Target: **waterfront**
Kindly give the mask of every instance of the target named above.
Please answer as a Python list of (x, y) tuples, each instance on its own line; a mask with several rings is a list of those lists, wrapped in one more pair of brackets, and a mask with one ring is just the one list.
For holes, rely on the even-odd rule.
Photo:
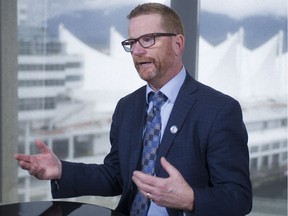
[(287, 176), (286, 176), (265, 184), (253, 189), (253, 209), (249, 216), (287, 216)]

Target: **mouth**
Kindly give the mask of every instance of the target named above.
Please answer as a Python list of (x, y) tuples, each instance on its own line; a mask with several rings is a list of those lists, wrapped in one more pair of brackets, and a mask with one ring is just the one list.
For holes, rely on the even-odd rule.
[(152, 64), (152, 62), (148, 62), (144, 61), (146, 62), (139, 62), (138, 65), (141, 66), (148, 66)]

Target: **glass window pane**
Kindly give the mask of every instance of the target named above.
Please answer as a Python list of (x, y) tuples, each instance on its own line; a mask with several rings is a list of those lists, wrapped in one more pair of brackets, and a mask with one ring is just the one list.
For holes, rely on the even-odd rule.
[[(123, 50), (120, 42), (127, 38), (127, 16), (131, 9), (143, 1), (90, 1), (18, 0), (18, 107), (19, 111), (18, 115), (19, 135), (18, 151), (27, 154), (36, 154), (37, 150), (34, 145), (35, 139), (41, 139), (56, 153), (59, 158), (71, 161), (98, 163), (102, 162), (110, 147), (109, 136), (111, 117), (117, 101), (123, 96), (133, 91), (144, 84), (136, 72), (130, 55)], [(19, 169), (19, 185), (18, 192), (20, 201), (43, 200), (51, 199), (49, 182), (37, 180), (26, 172)], [(86, 202), (99, 203), (104, 206), (113, 207), (118, 203), (118, 198), (103, 199), (96, 197), (86, 197), (81, 199)], [(165, 1), (168, 5), (170, 1)]]
[(287, 1), (283, 0), (275, 1), (262, 1), (260, 6), (258, 1), (221, 1), (201, 0), (199, 52), (199, 66), (198, 77), (200, 81), (237, 99), (242, 104), (244, 120), (248, 129), (249, 138), (250, 166), (254, 197), (252, 215), (259, 215), (263, 213), (271, 215), (287, 215), (287, 209), (287, 83)]

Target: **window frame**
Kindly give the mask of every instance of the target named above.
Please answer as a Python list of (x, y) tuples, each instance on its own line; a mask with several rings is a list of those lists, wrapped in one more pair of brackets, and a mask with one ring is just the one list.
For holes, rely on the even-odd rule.
[(1, 111), (0, 118), (0, 192), (0, 203), (8, 203), (18, 201), (17, 189), (18, 183), (16, 162), (13, 157), (16, 149), (17, 137), (17, 70), (17, 5), (17, 0), (0, 0), (0, 95), (0, 107)]

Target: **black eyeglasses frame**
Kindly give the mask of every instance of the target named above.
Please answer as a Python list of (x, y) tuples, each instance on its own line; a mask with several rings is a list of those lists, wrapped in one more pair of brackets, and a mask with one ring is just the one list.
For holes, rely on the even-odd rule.
[[(126, 52), (132, 52), (132, 46), (138, 42), (143, 48), (147, 48), (152, 47), (155, 43), (155, 38), (158, 37), (166, 37), (177, 36), (177, 34), (173, 33), (148, 33), (150, 34), (145, 34), (140, 36), (140, 37), (133, 39), (127, 39), (121, 42), (121, 43), (123, 47)], [(145, 38), (143, 37), (152, 37), (153, 39), (153, 43), (148, 46), (142, 46), (144, 45), (140, 42), (141, 38)], [(130, 46), (130, 48), (126, 47), (129, 46)]]

